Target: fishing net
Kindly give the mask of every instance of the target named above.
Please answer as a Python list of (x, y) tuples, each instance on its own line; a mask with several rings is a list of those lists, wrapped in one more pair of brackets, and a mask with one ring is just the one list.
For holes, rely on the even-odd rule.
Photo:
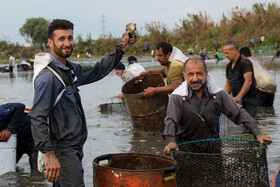
[(193, 186), (197, 187), (202, 186), (211, 186), (216, 187), (223, 186), (269, 186), (268, 177), (266, 153), (266, 146), (252, 140), (236, 138), (224, 138), (220, 139), (212, 139), (200, 140), (178, 143), (180, 151), (173, 151), (173, 157), (177, 162), (176, 181), (178, 187)]
[(127, 113), (127, 110), (125, 101), (123, 99), (121, 102), (117, 101), (118, 102), (112, 100), (112, 102), (111, 103), (107, 103), (101, 104), (99, 106), (99, 111), (103, 114), (110, 114), (114, 112), (119, 113)]

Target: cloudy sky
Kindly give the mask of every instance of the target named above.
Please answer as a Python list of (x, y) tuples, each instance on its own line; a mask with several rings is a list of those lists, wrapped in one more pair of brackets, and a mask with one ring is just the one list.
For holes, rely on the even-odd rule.
[(180, 19), (186, 18), (188, 13), (197, 13), (206, 11), (207, 14), (215, 21), (219, 21), (223, 12), (227, 17), (231, 9), (237, 6), (241, 8), (245, 8), (250, 9), (254, 3), (261, 2), (278, 2), (275, 0), (191, 0), (107, 0), (1, 0), (0, 3), (1, 7), (0, 14), (0, 40), (7, 40), (13, 43), (20, 42), (22, 45), (25, 41), (18, 32), (20, 28), (28, 18), (42, 17), (50, 21), (56, 18), (60, 18), (67, 19), (73, 22), (75, 26), (74, 32), (75, 38), (79, 33), (84, 39), (90, 32), (94, 39), (98, 38), (103, 32), (103, 24), (104, 26), (105, 34), (111, 33), (115, 37), (120, 37), (124, 30), (127, 23), (133, 22), (137, 24), (138, 33), (142, 34), (146, 32), (144, 27), (145, 23), (150, 23), (155, 21), (159, 21), (165, 24), (170, 29), (174, 28), (175, 23), (179, 23)]

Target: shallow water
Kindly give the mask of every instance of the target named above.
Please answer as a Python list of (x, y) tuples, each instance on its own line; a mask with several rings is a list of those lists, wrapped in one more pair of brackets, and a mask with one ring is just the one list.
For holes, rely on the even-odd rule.
[[(98, 107), (101, 104), (115, 102), (119, 101), (114, 97), (121, 92), (122, 80), (112, 72), (105, 78), (95, 83), (80, 87), (80, 92), (87, 120), (88, 130), (88, 138), (84, 146), (84, 155), (83, 164), (85, 172), (84, 176), (86, 185), (91, 187), (93, 183), (92, 160), (98, 156), (111, 153), (137, 152), (158, 154), (163, 155), (164, 142), (160, 134), (153, 135), (149, 134), (133, 134), (131, 130), (131, 123), (128, 114), (124, 112), (116, 112), (105, 114), (101, 114)], [(280, 103), (280, 95), (278, 91), (275, 97), (274, 108), (264, 108), (260, 109), (257, 118), (258, 122), (263, 134), (271, 136), (273, 143), (268, 146), (267, 154), (269, 178), (270, 182), (280, 162), (279, 150), (280, 146), (280, 125), (279, 115)], [(28, 107), (32, 106), (33, 93), (32, 89), (32, 72), (16, 72), (12, 75), (5, 73), (0, 73), (0, 82), (1, 88), (0, 103), (15, 102), (19, 102), (23, 103)], [(17, 172), (13, 172), (0, 176), (0, 186), (53, 186), (46, 181), (41, 174), (35, 173), (31, 173), (28, 162), (28, 158), (25, 154), (17, 165)], [(218, 63), (214, 60), (207, 60), (209, 72), (215, 76), (217, 84), (224, 89), (225, 83), (225, 68), (227, 61), (222, 61)], [(156, 69), (160, 67), (158, 61), (148, 58), (140, 58), (138, 61), (148, 69)], [(275, 78), (277, 82), (278, 88), (280, 88), (280, 81), (279, 76), (280, 70), (279, 65), (280, 59), (276, 59), (275, 64), (270, 72)], [(238, 126), (230, 125), (228, 131), (228, 135), (240, 136), (244, 130)], [(268, 63), (273, 56), (261, 56), (264, 62)], [(81, 62), (86, 65), (94, 62)]]

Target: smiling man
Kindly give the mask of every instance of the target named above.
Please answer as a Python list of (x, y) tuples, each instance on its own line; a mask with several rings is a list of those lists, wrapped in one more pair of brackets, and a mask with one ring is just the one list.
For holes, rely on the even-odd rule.
[(130, 39), (128, 31), (123, 34), (121, 45), (116, 46), (112, 53), (108, 55), (98, 62), (93, 66), (84, 66), (68, 61), (67, 58), (71, 55), (74, 46), (73, 37), (73, 23), (66, 20), (55, 19), (49, 26), (49, 35), (48, 42), (51, 51), (50, 55), (51, 61), (48, 66), (41, 70), (34, 80), (34, 95), (33, 106), (30, 113), (30, 120), (32, 124), (32, 132), (35, 144), (39, 150), (45, 154), (46, 179), (54, 183), (54, 186), (84, 186), (82, 161), (83, 155), (83, 146), (87, 137), (87, 130), (85, 116), (82, 105), (78, 87), (84, 85), (97, 81), (101, 79), (111, 72), (116, 65), (121, 59), (124, 53), (135, 38), (134, 34)]
[(216, 86), (214, 78), (208, 73), (206, 65), (204, 61), (198, 58), (193, 58), (186, 61), (184, 65), (184, 74), (185, 81), (171, 94), (167, 110), (167, 114), (165, 121), (164, 137), (167, 144), (163, 151), (167, 154), (170, 154), (170, 150), (179, 150), (177, 143), (195, 140), (214, 138), (219, 138), (219, 118), (221, 113), (225, 115), (237, 125), (243, 123), (250, 131), (254, 135), (258, 141), (262, 143), (264, 140), (271, 141), (270, 137), (262, 135), (258, 127), (255, 119), (236, 103), (230, 95), (220, 88)]

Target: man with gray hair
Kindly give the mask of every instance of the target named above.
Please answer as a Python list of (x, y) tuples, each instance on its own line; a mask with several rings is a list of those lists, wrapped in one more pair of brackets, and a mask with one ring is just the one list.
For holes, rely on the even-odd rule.
[(205, 62), (199, 58), (193, 58), (186, 61), (184, 65), (184, 71), (183, 73), (185, 80), (171, 95), (169, 101), (167, 111), (167, 115), (165, 119), (164, 137), (167, 144), (164, 149), (165, 154), (170, 154), (170, 150), (179, 150), (177, 143), (195, 140), (214, 138), (219, 138), (219, 118), (221, 113), (228, 117), (233, 122), (238, 125), (242, 123), (246, 127), (247, 127), (261, 144), (265, 140), (272, 141), (270, 137), (262, 135), (261, 132), (257, 126), (256, 120), (245, 111), (241, 106), (236, 103), (230, 95), (216, 85), (214, 77), (209, 74)]
[(256, 94), (256, 88), (253, 68), (252, 64), (249, 59), (247, 59), (241, 56), (238, 50), (238, 47), (236, 43), (231, 41), (224, 44), (223, 50), (225, 55), (230, 62), (227, 64), (226, 71), (226, 83), (225, 88), (226, 92), (231, 93), (235, 102), (241, 104), (246, 111), (254, 117), (255, 117), (257, 110), (257, 104), (258, 100)]

